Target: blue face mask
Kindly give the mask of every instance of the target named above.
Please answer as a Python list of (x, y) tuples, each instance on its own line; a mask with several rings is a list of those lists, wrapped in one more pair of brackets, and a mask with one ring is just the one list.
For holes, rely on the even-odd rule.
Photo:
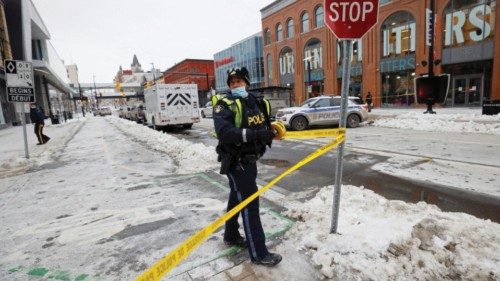
[(240, 87), (239, 87), (232, 89), (231, 90), (232, 95), (236, 97), (245, 98), (248, 96), (248, 92), (246, 91), (246, 87), (244, 86)]

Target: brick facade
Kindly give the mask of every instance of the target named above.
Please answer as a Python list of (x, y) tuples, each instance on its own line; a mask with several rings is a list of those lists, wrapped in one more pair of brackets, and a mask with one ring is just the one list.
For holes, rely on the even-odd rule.
[(214, 61), (212, 60), (186, 59), (181, 62), (171, 67), (164, 72), (164, 84), (188, 84), (197, 83), (199, 92), (206, 92), (211, 90), (215, 88)]
[[(263, 43), (265, 68), (266, 86), (282, 85), (280, 77), (280, 54), (286, 48), (291, 48), (294, 58), (294, 103), (300, 103), (308, 97), (307, 86), (309, 80), (304, 60), (304, 51), (309, 41), (317, 39), (321, 42), (322, 50), (323, 86), (319, 93), (339, 95), (341, 86), (337, 71), (342, 66), (337, 63), (337, 40), (327, 27), (315, 27), (315, 10), (324, 4), (322, 0), (278, 0), (265, 7), (261, 10), (262, 16), (262, 35), (266, 39), (266, 30), (270, 32), (270, 44), (264, 39)], [(369, 91), (373, 94), (375, 105), (380, 107), (383, 84), (381, 61), (384, 62), (382, 41), (383, 37), (382, 24), (390, 24), (386, 20), (399, 12), (407, 12), (413, 18), (415, 26), (415, 44), (414, 51), (408, 53), (414, 63), (414, 68), (407, 71), (409, 75), (417, 77), (428, 72), (428, 67), (423, 65), (422, 61), (428, 61), (428, 48), (425, 43), (425, 10), (430, 1), (418, 0), (393, 0), (380, 6), (378, 24), (362, 38), (362, 60), (361, 64), (362, 74), (362, 91), (363, 97)], [(494, 47), (492, 58), (482, 61), (486, 68), (493, 68), (492, 74), (485, 73), (483, 86), (491, 99), (500, 99), (500, 79), (492, 79), (500, 76), (500, 48)], [(444, 26), (445, 26), (444, 11), (451, 4), (450, 0), (435, 0), (436, 19), (435, 48), (435, 59), (441, 59), (443, 54)], [(491, 26), (491, 38), (487, 38), (480, 42), (492, 42), (494, 46), (500, 46), (500, 9), (495, 8), (494, 15), (495, 26)], [(309, 31), (301, 33), (301, 16), (306, 11), (309, 16)], [(434, 67), (434, 74), (443, 74), (443, 68), (450, 69), (456, 68), (460, 69), (460, 63), (446, 66), (439, 64)], [(293, 19), (295, 32), (292, 38), (286, 38), (288, 19)], [(280, 23), (283, 28), (283, 40), (276, 42), (277, 27)], [(270, 55), (272, 62), (272, 70), (269, 76), (267, 55)], [(406, 91), (407, 96), (411, 96), (411, 84)], [(489, 7), (495, 7), (495, 1), (488, 1)], [(476, 64), (474, 62), (468, 62), (468, 66)], [(450, 83), (450, 92), (454, 86)], [(475, 72), (481, 74), (481, 70)]]

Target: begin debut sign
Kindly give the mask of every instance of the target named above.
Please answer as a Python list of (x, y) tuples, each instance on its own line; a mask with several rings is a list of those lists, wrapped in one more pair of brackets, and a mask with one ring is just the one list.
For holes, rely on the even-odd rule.
[(325, 19), (324, 17), (325, 25), (329, 27), (338, 39), (360, 39), (377, 23), (378, 17), (378, 0), (325, 0)]

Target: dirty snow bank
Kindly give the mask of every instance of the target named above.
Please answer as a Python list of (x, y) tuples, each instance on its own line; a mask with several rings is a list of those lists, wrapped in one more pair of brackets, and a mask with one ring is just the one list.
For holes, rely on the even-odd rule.
[(106, 119), (123, 131), (131, 135), (136, 139), (150, 147), (156, 150), (161, 151), (166, 153), (178, 163), (177, 172), (183, 174), (210, 170), (218, 167), (217, 156), (214, 147), (208, 146), (201, 143), (194, 143), (186, 140), (180, 139), (168, 134), (158, 131), (153, 130), (145, 126), (123, 119), (112, 116), (108, 116)]
[(466, 133), (480, 133), (500, 135), (500, 115), (488, 116), (473, 114), (438, 114), (432, 115), (415, 112), (409, 112), (394, 117), (377, 119), (372, 124), (373, 126), (405, 129), (409, 129), (427, 131), (463, 132)]
[(400, 201), (388, 200), (363, 187), (343, 186), (338, 227), (339, 234), (329, 234), (331, 221), (332, 185), (322, 189), (315, 198), (304, 203), (293, 202), (285, 214), (298, 220), (294, 226), (286, 235), (286, 244), (296, 245), (296, 250), (304, 252), (309, 256), (313, 265), (317, 267), (325, 277), (337, 280), (442, 280), (446, 279), (461, 280), (500, 280), (500, 225), (487, 220), (483, 220), (463, 213), (444, 213), (435, 206), (424, 203), (410, 204)]

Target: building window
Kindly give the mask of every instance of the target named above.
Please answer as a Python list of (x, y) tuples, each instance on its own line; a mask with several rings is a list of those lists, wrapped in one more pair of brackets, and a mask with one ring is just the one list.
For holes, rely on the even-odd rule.
[(318, 28), (323, 27), (324, 25), (324, 11), (322, 6), (320, 6), (316, 8), (315, 13), (315, 27)]
[(282, 41), (283, 39), (283, 28), (281, 23), (277, 25), (276, 30), (276, 38), (277, 42)]
[(267, 74), (268, 86), (272, 85), (272, 75), (273, 77), (272, 70), (272, 58), (270, 54), (267, 54), (266, 58), (267, 62)]
[(287, 38), (292, 38), (294, 35), (294, 23), (292, 19), (289, 19), (287, 23)]
[[(362, 40), (360, 39), (356, 39), (358, 40), (353, 40), (351, 54), (350, 53), (351, 58), (351, 62), (354, 64), (362, 61)], [(343, 50), (343, 46), (342, 41), (337, 40), (337, 50), (336, 54), (337, 60), (337, 64), (341, 65), (342, 64)]]
[(313, 38), (305, 45), (303, 54), (304, 60), (304, 65), (305, 73), (304, 71), (305, 91), (305, 99), (315, 96), (320, 95), (324, 90), (324, 73), (323, 69), (322, 48), (322, 44), (320, 40)]
[(37, 60), (43, 60), (43, 54), (42, 50), (41, 41), (39, 40), (32, 40), (32, 59)]
[(393, 57), (404, 56), (415, 52), (416, 40), (416, 25), (415, 20), (409, 12), (401, 11), (389, 16), (384, 22), (381, 29), (382, 35), (382, 57)]
[(493, 38), (494, 33), (493, 30), (495, 25), (496, 1), (489, 0), (477, 1), (463, 1), (451, 0), (444, 10), (443, 21), (442, 25), (444, 36), (443, 44), (445, 48), (450, 47), (456, 47), (475, 44), (479, 43), (484, 40)]
[(308, 32), (309, 30), (309, 16), (307, 12), (304, 12), (301, 17), (301, 32), (304, 33)]
[(271, 42), (271, 34), (269, 29), (267, 29), (265, 30), (264, 39), (264, 43), (265, 45), (269, 45)]
[(285, 85), (294, 83), (294, 58), (292, 49), (288, 47), (285, 47), (285, 48), (281, 50), (279, 57), (279, 68), (280, 84)]

